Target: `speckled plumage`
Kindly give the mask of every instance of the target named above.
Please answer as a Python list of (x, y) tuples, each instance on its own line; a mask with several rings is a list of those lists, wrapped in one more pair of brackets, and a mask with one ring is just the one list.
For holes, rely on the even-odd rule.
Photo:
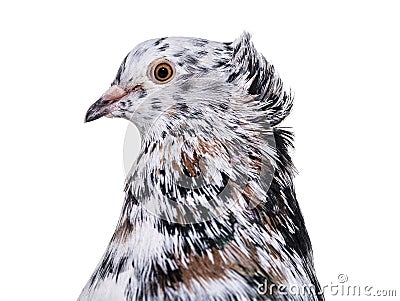
[[(247, 33), (230, 44), (190, 38), (164, 38), (147, 41), (139, 45), (126, 56), (109, 91), (89, 109), (85, 120), (90, 121), (102, 116), (126, 118), (134, 123), (141, 133), (142, 143), (139, 155), (126, 179), (126, 197), (118, 225), (103, 258), (79, 297), (79, 301), (96, 300), (323, 300), (323, 296), (311, 291), (301, 294), (281, 293), (276, 289), (260, 295), (259, 288), (264, 284), (302, 287), (313, 285), (318, 292), (319, 286), (314, 270), (311, 245), (295, 195), (292, 181), (294, 169), (288, 151), (292, 144), (292, 132), (277, 126), (289, 113), (292, 106), (292, 97), (282, 89), (282, 83), (274, 69), (254, 48)], [(175, 68), (175, 77), (167, 84), (158, 84), (149, 79), (149, 64), (160, 58), (168, 60)]]

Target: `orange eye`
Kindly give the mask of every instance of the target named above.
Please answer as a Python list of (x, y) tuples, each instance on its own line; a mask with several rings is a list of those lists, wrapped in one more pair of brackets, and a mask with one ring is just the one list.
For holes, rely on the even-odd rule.
[(151, 68), (151, 75), (150, 73), (152, 80), (156, 83), (163, 84), (169, 82), (173, 77), (175, 72), (173, 67), (171, 63), (167, 61), (163, 60), (163, 61), (158, 63), (152, 64), (154, 68)]

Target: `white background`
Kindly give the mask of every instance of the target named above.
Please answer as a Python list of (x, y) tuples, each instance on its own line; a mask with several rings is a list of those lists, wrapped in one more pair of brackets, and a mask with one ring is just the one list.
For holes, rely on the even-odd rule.
[[(296, 135), (294, 160), (299, 172), (295, 182), (298, 197), (314, 247), (315, 263), (320, 282), (324, 285), (337, 282), (338, 273), (348, 274), (350, 284), (371, 285), (378, 289), (396, 289), (399, 297), (399, 168), (399, 73), (400, 67), (399, 8), (395, 1), (292, 1), (242, 1), (151, 2), (147, 1), (36, 1), (2, 2), (0, 9), (1, 46), (0, 67), (0, 132), (1, 143), (0, 168), (1, 185), (0, 194), (0, 300), (75, 300), (100, 259), (114, 230), (122, 206), (124, 176), (122, 153), (127, 121), (104, 119), (88, 124), (82, 123), (86, 110), (109, 86), (125, 54), (141, 41), (161, 36), (194, 36), (220, 41), (231, 41), (244, 30), (251, 32), (256, 46), (277, 68), (285, 82), (295, 93), (294, 112), (284, 125), (294, 127)], [(328, 293), (327, 300), (348, 300)], [(394, 300), (399, 298), (370, 298), (366, 300)]]

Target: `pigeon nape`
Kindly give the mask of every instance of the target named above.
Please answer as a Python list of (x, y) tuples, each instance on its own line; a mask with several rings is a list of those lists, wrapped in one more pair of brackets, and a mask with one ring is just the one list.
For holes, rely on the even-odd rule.
[(315, 273), (311, 244), (292, 184), (295, 171), (289, 152), (293, 145), (293, 133), (279, 125), (291, 112), (293, 97), (284, 87), (274, 67), (255, 48), (248, 33), (244, 33), (233, 42), (218, 42), (195, 38), (172, 37), (149, 40), (138, 45), (125, 57), (110, 88), (87, 111), (85, 121), (89, 122), (105, 116), (125, 118), (137, 127), (141, 136), (140, 152), (126, 178), (124, 203), (118, 224), (103, 257), (79, 297), (78, 301), (99, 300), (121, 301), (142, 300), (325, 300)]

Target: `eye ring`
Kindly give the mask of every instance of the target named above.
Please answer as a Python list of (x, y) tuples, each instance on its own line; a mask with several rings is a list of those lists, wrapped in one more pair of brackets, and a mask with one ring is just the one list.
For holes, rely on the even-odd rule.
[(159, 59), (150, 64), (149, 72), (149, 76), (152, 81), (158, 84), (164, 84), (170, 82), (173, 78), (175, 74), (175, 69), (172, 63), (165, 59)]

